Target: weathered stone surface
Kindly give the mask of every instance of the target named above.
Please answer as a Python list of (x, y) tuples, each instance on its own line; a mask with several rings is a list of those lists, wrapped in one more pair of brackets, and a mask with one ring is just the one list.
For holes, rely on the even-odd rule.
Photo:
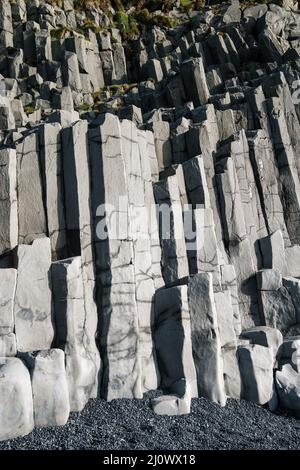
[(257, 289), (263, 291), (267, 291), (280, 289), (282, 286), (282, 277), (281, 272), (278, 271), (274, 269), (266, 269), (257, 272), (256, 275)]
[(163, 222), (160, 225), (160, 238), (162, 250), (162, 272), (166, 285), (186, 276), (189, 274), (188, 263), (187, 257), (181, 206), (178, 184), (176, 176), (169, 176), (166, 180), (154, 184), (154, 194), (156, 202), (159, 206)]
[(0, 254), (12, 249), (18, 244), (18, 217), (17, 196), (16, 185), (17, 187), (16, 174), (16, 151), (12, 149), (1, 149), (0, 154), (0, 211), (2, 215), (2, 220), (0, 232)]
[(64, 202), (64, 193), (62, 169), (62, 158), (60, 137), (61, 126), (58, 124), (46, 124), (42, 126), (40, 130), (39, 139), (45, 196), (47, 219), (47, 223), (48, 231), (51, 243), (51, 249), (54, 259), (66, 256), (66, 247), (67, 243), (66, 236), (65, 211)]
[(15, 329), (17, 342), (17, 349), (21, 352), (25, 352), (51, 348), (54, 337), (54, 327), (52, 305), (50, 264), (51, 266), (51, 255), (50, 240), (47, 238), (36, 239), (31, 245), (19, 245), (17, 252), (18, 264), (18, 272), (14, 304)]
[(175, 394), (182, 399), (186, 393), (191, 397), (195, 397), (198, 395), (197, 388), (197, 377), (193, 359), (191, 337), (191, 331), (190, 318), (187, 295), (187, 285), (158, 290), (155, 297), (155, 332), (154, 337), (158, 366), (160, 373), (160, 386), (167, 394)]
[(287, 289), (283, 286), (277, 290), (269, 291), (259, 291), (259, 295), (260, 311), (262, 316), (262, 320), (265, 325), (274, 328), (278, 328), (282, 333), (286, 333), (290, 326), (296, 324), (296, 315), (295, 308)]
[(39, 352), (36, 354), (29, 354), (26, 360), (31, 373), (31, 377), (33, 400), (34, 423), (36, 427), (62, 426), (66, 424), (69, 414), (70, 409), (69, 400), (68, 387), (64, 360), (65, 358), (64, 352), (59, 349), (52, 349)]
[(300, 374), (300, 336), (295, 336), (293, 337), (286, 337), (280, 347), (277, 355), (278, 363), (279, 368), (283, 367), (286, 364), (290, 364), (293, 369)]
[(238, 350), (239, 365), (241, 373), (242, 383), (242, 398), (260, 404), (265, 404), (271, 400), (273, 393), (273, 353), (272, 349), (259, 345), (254, 344), (254, 345), (239, 347)]
[(0, 337), (0, 357), (8, 357), (15, 356), (17, 352), (16, 347), (16, 338), (14, 333), (9, 333), (5, 334), (1, 334)]
[(17, 145), (17, 173), (18, 209), (18, 213), (19, 235), (18, 233), (19, 244), (26, 243), (30, 243), (35, 239), (39, 237), (45, 237), (47, 234), (47, 226), (45, 210), (43, 199), (43, 190), (39, 159), (38, 133), (34, 132), (25, 137), (23, 141)]
[(152, 407), (154, 412), (159, 415), (164, 415), (173, 416), (189, 414), (190, 412), (191, 398), (187, 397), (181, 398), (174, 395), (163, 395), (163, 396), (153, 399), (151, 402)]
[(254, 327), (247, 330), (243, 330), (241, 334), (242, 338), (245, 338), (250, 340), (252, 344), (256, 344), (272, 349), (273, 353), (274, 360), (276, 360), (277, 354), (280, 347), (283, 341), (283, 337), (280, 331), (274, 328), (261, 326), (257, 327)]
[(285, 408), (298, 411), (300, 410), (300, 374), (295, 371), (289, 364), (283, 366), (282, 371), (276, 371), (276, 389), (281, 403)]
[[(90, 131), (89, 138), (93, 180), (92, 184), (93, 190), (92, 197), (94, 237), (95, 242), (96, 268), (98, 296), (98, 304), (102, 313), (100, 336), (100, 350), (103, 363), (102, 390), (102, 396), (109, 400), (124, 397), (129, 398), (133, 397), (140, 398), (142, 394), (140, 361), (138, 355), (138, 319), (135, 289), (133, 258), (133, 243), (128, 238), (128, 205), (125, 163), (122, 155), (120, 123), (116, 117), (107, 113), (100, 121), (100, 126)], [(118, 232), (114, 231), (113, 220), (109, 218), (114, 214), (117, 222), (122, 210), (125, 216)], [(105, 212), (96, 211), (100, 204), (105, 204)], [(106, 227), (107, 235), (101, 238), (101, 227)], [(109, 185), (104, 189), (103, 181), (109, 181)], [(120, 208), (122, 197), (124, 204)]]
[(55, 340), (56, 346), (64, 350), (65, 354), (66, 372), (66, 378), (68, 385), (69, 398), (71, 411), (81, 411), (89, 399), (97, 392), (99, 365), (99, 360), (95, 345), (95, 338), (89, 328), (85, 306), (84, 288), (81, 257), (75, 257), (53, 263), (51, 268), (52, 278), (55, 321), (57, 332)]
[(188, 300), (191, 318), (191, 324), (193, 355), (197, 374), (198, 388), (198, 392), (199, 396), (204, 396), (224, 406), (226, 401), (221, 352), (221, 345), (217, 322), (217, 316), (213, 294), (212, 277), (211, 273), (200, 273), (189, 279), (188, 292)]
[(16, 269), (0, 269), (0, 331), (0, 335), (5, 333), (12, 332), (14, 328), (14, 301), (16, 285), (17, 273)]
[(1, 358), (0, 363), (0, 393), (1, 397), (0, 408), (0, 441), (11, 439), (29, 434), (33, 429), (34, 424), (33, 417), (33, 406), (32, 391), (29, 372), (21, 360), (16, 358)]

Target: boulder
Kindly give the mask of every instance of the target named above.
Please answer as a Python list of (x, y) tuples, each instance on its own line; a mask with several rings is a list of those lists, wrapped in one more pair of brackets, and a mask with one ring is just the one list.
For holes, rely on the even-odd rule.
[(289, 364), (285, 364), (280, 371), (276, 371), (275, 380), (276, 384), (276, 388), (281, 404), (286, 408), (291, 410), (300, 411), (300, 373), (295, 371)]
[(30, 375), (27, 369), (21, 360), (16, 358), (0, 358), (0, 394), (1, 398), (0, 403), (0, 441), (11, 439), (29, 434), (33, 429), (34, 425), (33, 416), (33, 404), (31, 383), (30, 379)]
[(240, 346), (238, 349), (239, 364), (242, 382), (242, 398), (255, 403), (263, 405), (267, 403), (272, 399), (273, 393), (273, 350), (270, 348), (255, 344), (247, 346)]
[(70, 409), (68, 387), (65, 366), (65, 356), (63, 351), (59, 349), (51, 349), (25, 355), (24, 359), (29, 367), (31, 374), (33, 401), (34, 421), (35, 427), (40, 427), (61, 426), (65, 425), (68, 419)]

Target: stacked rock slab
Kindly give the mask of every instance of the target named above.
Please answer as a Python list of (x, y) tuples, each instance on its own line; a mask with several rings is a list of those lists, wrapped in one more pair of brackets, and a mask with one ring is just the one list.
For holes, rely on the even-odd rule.
[[(300, 155), (299, 57), (300, 15), (292, 1), (246, 7), (236, 2), (184, 12), (173, 7), (177, 25), (163, 28), (157, 24), (165, 12), (149, 12), (146, 31), (126, 31), (127, 18), (136, 17), (136, 7), (123, 2), (124, 12), (104, 11), (96, 5), (84, 9), (76, 2), (5, 0), (0, 6), (0, 344), (1, 367), (0, 440), (28, 433), (35, 426), (64, 425), (71, 411), (81, 411), (90, 398), (141, 398), (146, 391), (161, 388), (164, 394), (152, 402), (155, 413), (177, 415), (189, 412), (192, 397), (203, 396), (224, 405), (227, 397), (247, 399), (274, 409), (278, 405), (299, 412), (300, 258)], [(21, 410), (16, 419), (14, 404)]]

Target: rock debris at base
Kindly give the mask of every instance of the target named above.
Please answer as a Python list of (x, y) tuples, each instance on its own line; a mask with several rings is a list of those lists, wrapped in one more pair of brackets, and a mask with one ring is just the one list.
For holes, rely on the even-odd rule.
[(292, 417), (274, 414), (263, 408), (250, 402), (229, 399), (224, 409), (204, 398), (192, 399), (191, 414), (182, 416), (160, 416), (154, 415), (151, 409), (150, 401), (153, 393), (144, 400), (115, 400), (109, 403), (101, 399), (90, 401), (81, 413), (73, 413), (65, 426), (61, 427), (36, 429), (27, 436), (0, 443), (0, 450), (106, 450), (108, 454), (114, 450), (192, 450), (245, 450), (249, 449), (270, 450), (300, 450), (300, 421)]
[[(248, 408), (277, 423), (283, 419), (255, 406), (261, 404), (273, 412), (282, 408), (295, 417), (300, 417), (300, 15), (297, 2), (290, 0), (250, 5), (234, 1), (206, 6), (194, 1), (185, 6), (180, 2), (161, 3), (161, 11), (144, 1), (142, 11), (129, 2), (95, 2), (71, 0), (2, 0), (0, 8), (0, 442), (28, 434), (36, 427), (71, 429), (77, 418), (71, 412), (90, 413), (95, 405), (95, 420), (110, 407), (143, 407), (143, 401), (129, 405), (127, 399), (142, 399), (146, 392), (161, 389), (164, 395), (152, 397), (152, 419), (165, 424), (169, 418), (199, 426), (192, 407), (191, 417), (175, 417), (190, 413), (192, 398), (196, 410), (203, 405), (216, 417), (244, 413)], [(299, 424), (290, 433), (292, 447)], [(99, 397), (113, 403), (88, 402)], [(227, 399), (247, 400), (256, 405), (235, 402)], [(234, 446), (227, 435), (223, 445)], [(288, 418), (284, 427), (298, 421)], [(36, 435), (47, 436), (47, 429)], [(173, 415), (164, 419), (155, 415)]]

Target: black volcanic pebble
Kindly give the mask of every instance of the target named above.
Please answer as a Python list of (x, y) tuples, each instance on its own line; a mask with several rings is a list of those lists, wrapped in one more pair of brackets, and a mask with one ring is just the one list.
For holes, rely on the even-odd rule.
[(190, 450), (218, 449), (222, 450), (245, 449), (300, 449), (300, 420), (290, 416), (272, 413), (262, 407), (246, 401), (228, 400), (226, 407), (222, 408), (206, 399), (202, 398), (193, 400), (190, 415), (176, 417), (158, 416), (152, 412), (150, 400), (155, 394), (150, 392), (144, 400), (115, 400), (109, 403), (103, 400), (91, 400), (81, 413), (72, 413), (66, 426), (61, 427), (36, 429), (28, 436), (0, 443), (0, 450), (8, 449), (25, 450), (79, 450), (83, 449), (106, 450), (128, 450), (133, 449), (157, 450), (161, 449), (174, 450)]

